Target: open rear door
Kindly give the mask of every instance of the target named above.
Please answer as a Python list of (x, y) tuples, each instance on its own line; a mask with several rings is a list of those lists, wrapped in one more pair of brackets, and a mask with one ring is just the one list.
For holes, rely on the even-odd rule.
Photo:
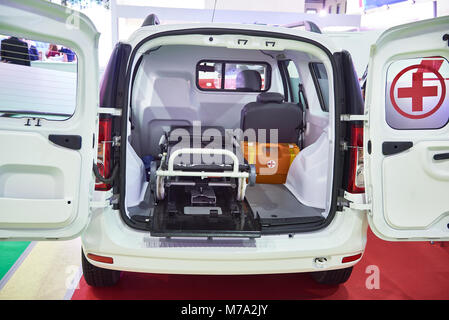
[(39, 0), (0, 0), (0, 40), (2, 40), (0, 69), (0, 239), (67, 239), (79, 235), (88, 223), (90, 195), (94, 185), (92, 170), (97, 122), (98, 100), (98, 69), (97, 46), (99, 35), (91, 21), (82, 14), (48, 2)]
[(449, 240), (449, 61), (449, 16), (395, 27), (384, 32), (372, 48), (369, 65), (365, 111), (368, 117), (364, 127), (365, 172), (367, 199), (371, 206), (369, 213), (369, 222), (372, 229), (379, 237), (390, 240)]

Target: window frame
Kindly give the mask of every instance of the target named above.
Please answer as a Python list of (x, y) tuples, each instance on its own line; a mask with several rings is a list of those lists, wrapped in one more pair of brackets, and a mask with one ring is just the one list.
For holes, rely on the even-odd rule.
[(321, 88), (319, 84), (318, 79), (316, 72), (315, 67), (317, 64), (322, 64), (322, 62), (311, 62), (309, 63), (309, 67), (310, 73), (311, 73), (315, 88), (317, 93), (318, 99), (320, 103), (321, 109), (324, 112), (329, 112), (329, 106), (326, 106)]
[[(209, 92), (233, 92), (240, 93), (242, 92), (259, 93), (268, 91), (271, 87), (272, 70), (271, 66), (268, 62), (262, 61), (256, 61), (228, 60), (206, 59), (202, 59), (196, 64), (195, 71), (195, 82), (196, 86), (200, 91)], [(231, 64), (237, 64), (260, 65), (264, 65), (266, 68), (266, 73), (264, 81), (265, 88), (262, 90), (253, 91), (251, 90), (244, 90), (224, 89), (226, 76), (225, 75), (226, 63)], [(199, 67), (201, 63), (222, 63), (221, 89), (209, 89), (201, 88), (199, 84)]]

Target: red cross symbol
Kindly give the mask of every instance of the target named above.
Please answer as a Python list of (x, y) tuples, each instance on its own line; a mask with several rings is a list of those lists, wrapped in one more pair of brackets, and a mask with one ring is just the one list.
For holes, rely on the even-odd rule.
[[(398, 113), (407, 118), (412, 119), (422, 119), (430, 116), (436, 112), (442, 105), (446, 96), (446, 86), (445, 81), (441, 74), (438, 71), (439, 67), (441, 66), (442, 62), (435, 60), (426, 60), (421, 62), (421, 64), (408, 66), (397, 74), (391, 83), (389, 96), (393, 107)], [(412, 87), (401, 88), (397, 88), (397, 98), (412, 98), (412, 112), (416, 112), (423, 111), (423, 101), (424, 97), (438, 96), (438, 86), (423, 86), (423, 73), (433, 73), (437, 78), (431, 80), (438, 80), (441, 87), (440, 98), (436, 105), (434, 106), (427, 112), (418, 114), (411, 114), (401, 109), (397, 103), (394, 93), (398, 80), (406, 73), (414, 69), (418, 70), (412, 74)]]
[(274, 168), (276, 166), (276, 162), (273, 160), (269, 160), (267, 163), (268, 168)]
[(412, 98), (412, 112), (418, 112), (423, 111), (423, 98), (425, 97), (438, 96), (438, 86), (423, 86), (423, 72), (418, 71), (412, 74), (412, 87), (402, 88), (398, 88), (398, 98)]

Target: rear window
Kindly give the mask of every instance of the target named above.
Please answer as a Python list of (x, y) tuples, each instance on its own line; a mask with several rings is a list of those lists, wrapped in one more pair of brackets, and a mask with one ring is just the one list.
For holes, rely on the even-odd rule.
[(323, 63), (311, 63), (310, 68), (315, 85), (318, 95), (320, 101), (321, 107), (323, 111), (328, 112), (329, 110), (329, 87), (328, 76), (325, 67)]
[(209, 61), (203, 60), (198, 63), (196, 69), (196, 77), (197, 85), (200, 90), (221, 91), (233, 91), (258, 92), (267, 91), (269, 88), (271, 80), (271, 69), (269, 64), (264, 62), (251, 62), (229, 61)]
[(386, 121), (390, 127), (398, 130), (429, 129), (439, 129), (447, 125), (449, 118), (449, 101), (446, 88), (449, 77), (449, 62), (444, 58), (440, 56), (427, 57), (396, 60), (389, 65), (387, 70), (385, 104), (385, 111)]
[(5, 35), (0, 35), (0, 117), (28, 117), (45, 118), (49, 120), (65, 120), (71, 117), (75, 111), (77, 91), (77, 58), (75, 52), (64, 46)]

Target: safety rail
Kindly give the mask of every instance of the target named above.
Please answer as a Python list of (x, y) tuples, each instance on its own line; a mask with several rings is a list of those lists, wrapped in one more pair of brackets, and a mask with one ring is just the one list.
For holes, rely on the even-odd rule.
[[(248, 178), (249, 172), (239, 172), (239, 161), (237, 156), (232, 152), (228, 150), (224, 149), (196, 148), (182, 148), (174, 151), (170, 156), (168, 163), (168, 170), (157, 170), (157, 176), (191, 176), (208, 177), (210, 176), (217, 177)], [(233, 161), (233, 168), (232, 172), (227, 172), (203, 171), (196, 172), (177, 170), (173, 170), (175, 158), (182, 154), (204, 154), (213, 155), (211, 154), (229, 156)]]

